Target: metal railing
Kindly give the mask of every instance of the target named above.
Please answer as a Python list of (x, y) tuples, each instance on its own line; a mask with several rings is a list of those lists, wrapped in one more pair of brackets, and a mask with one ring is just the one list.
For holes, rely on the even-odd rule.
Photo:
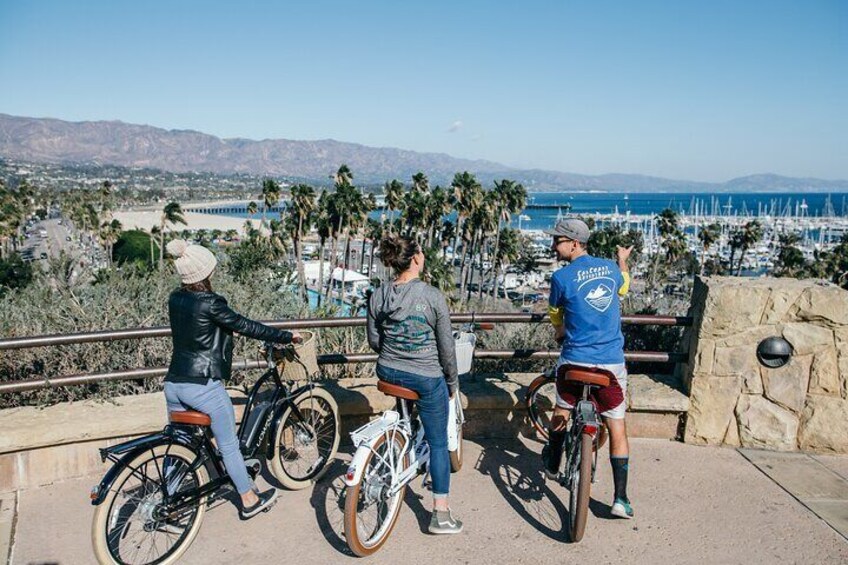
[[(167, 337), (172, 333), (169, 327), (152, 327), (116, 330), (8, 338), (0, 339), (0, 351), (65, 345)], [(0, 393), (12, 393), (93, 383), (103, 381), (133, 380), (163, 377), (167, 373), (167, 367), (156, 367), (87, 374), (67, 375), (51, 378), (43, 377), (0, 383)], [(290, 330), (353, 327), (364, 327), (367, 320), (363, 317), (326, 318), (273, 321), (263, 322), (273, 327)], [(528, 313), (464, 313), (451, 315), (451, 322), (456, 323), (481, 322), (486, 323), (539, 323), (548, 321), (548, 315)], [(474, 356), (479, 359), (524, 360), (557, 358), (560, 351), (527, 349), (523, 350), (476, 350)], [(643, 325), (689, 326), (693, 323), (689, 317), (635, 315), (622, 317), (622, 324)], [(684, 361), (687, 357), (686, 352), (660, 352), (636, 351), (625, 353), (625, 359), (630, 362), (649, 362), (672, 363)], [(353, 364), (375, 362), (378, 356), (372, 353), (332, 353), (317, 356), (319, 365)], [(266, 363), (253, 360), (241, 360), (233, 362), (233, 368), (238, 370), (264, 368)]]

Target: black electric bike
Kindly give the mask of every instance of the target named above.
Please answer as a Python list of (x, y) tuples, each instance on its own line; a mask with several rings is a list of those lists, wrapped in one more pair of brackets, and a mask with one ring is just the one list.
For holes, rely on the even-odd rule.
[[(206, 510), (212, 503), (235, 491), (213, 439), (209, 415), (191, 410), (169, 413), (169, 424), (160, 432), (100, 450), (102, 461), (111, 460), (114, 464), (91, 493), (92, 504), (96, 507), (92, 527), (92, 541), (95, 557), (102, 564), (173, 564), (183, 555), (197, 535)], [(287, 489), (303, 489), (318, 480), (327, 470), (337, 451), (339, 442), (339, 416), (336, 402), (327, 391), (311, 382), (293, 389), (280, 375), (284, 362), (298, 362), (295, 348), (265, 343), (264, 350), (270, 368), (252, 385), (238, 431), (241, 449), (251, 479), (260, 473), (263, 459), (274, 476)]]

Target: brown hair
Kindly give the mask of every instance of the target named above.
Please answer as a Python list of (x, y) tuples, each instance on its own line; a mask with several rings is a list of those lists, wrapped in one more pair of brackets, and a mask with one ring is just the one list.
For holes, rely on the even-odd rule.
[(182, 289), (191, 292), (212, 292), (212, 288), (211, 284), (210, 277), (208, 277), (203, 280), (196, 283), (187, 284), (183, 284)]
[(390, 266), (399, 274), (409, 269), (412, 259), (422, 249), (414, 238), (408, 236), (392, 235), (384, 238), (380, 244), (380, 258), (384, 265)]

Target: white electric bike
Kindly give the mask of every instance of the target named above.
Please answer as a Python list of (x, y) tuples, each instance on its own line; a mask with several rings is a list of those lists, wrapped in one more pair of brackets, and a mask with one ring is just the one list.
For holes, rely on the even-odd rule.
[[(418, 393), (407, 388), (379, 381), (378, 390), (398, 399), (399, 410), (388, 410), (379, 417), (351, 433), (355, 453), (343, 480), (346, 485), (346, 494), (344, 520), (345, 538), (350, 549), (359, 557), (373, 554), (386, 542), (396, 522), (407, 485), (418, 476), (428, 473), (430, 450), (424, 435), (423, 425), (417, 415), (411, 416), (411, 403), (419, 399)], [(448, 439), (451, 472), (458, 472), (462, 466), (462, 428), (464, 421), (460, 395), (456, 394), (449, 402)], [(454, 332), (459, 376), (470, 373), (476, 341), (475, 329), (491, 329), (492, 325), (471, 323)]]

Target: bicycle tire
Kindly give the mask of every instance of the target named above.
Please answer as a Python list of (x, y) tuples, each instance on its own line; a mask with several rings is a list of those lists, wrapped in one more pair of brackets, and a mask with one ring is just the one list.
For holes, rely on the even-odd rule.
[(576, 543), (582, 540), (588, 518), (588, 511), (592, 479), (592, 450), (594, 439), (592, 435), (583, 433), (580, 441), (574, 447), (579, 450), (574, 458), (579, 459), (579, 467), (572, 483), (569, 498), (569, 517), (570, 521), (569, 528), (571, 542)]
[[(115, 519), (110, 519), (113, 507), (121, 494), (125, 495), (120, 500), (129, 499), (132, 495), (122, 492), (125, 486), (132, 478), (139, 479), (134, 472), (160, 457), (163, 462), (162, 466), (154, 465), (156, 472), (164, 468), (164, 459), (166, 456), (181, 460), (187, 465), (192, 465), (198, 454), (184, 446), (173, 444), (166, 444), (153, 447), (135, 456), (117, 476), (102, 503), (96, 507), (92, 523), (92, 544), (95, 557), (101, 565), (122, 565), (154, 563), (158, 565), (170, 565), (177, 562), (188, 549), (198, 534), (206, 509), (206, 500), (202, 500), (191, 509), (184, 532), (173, 547), (165, 555), (157, 556), (153, 561), (126, 561), (120, 553), (121, 548), (113, 545), (124, 541), (131, 542), (137, 540), (137, 535), (128, 537), (126, 523), (115, 531)], [(208, 482), (209, 478), (206, 468), (201, 466), (191, 473), (194, 484), (191, 488), (197, 488)], [(145, 507), (147, 499), (155, 495), (157, 490), (149, 490), (129, 517)], [(167, 528), (173, 529), (174, 525), (163, 523), (162, 526), (155, 526), (152, 532), (145, 532), (142, 527), (142, 533), (155, 534), (159, 532), (168, 532)], [(124, 508), (119, 508), (116, 518), (120, 518)], [(154, 540), (153, 548), (159, 547)], [(136, 554), (142, 550), (137, 546)], [(148, 477), (145, 470), (143, 477)]]
[[(364, 463), (364, 468), (358, 483), (345, 489), (344, 529), (345, 537), (348, 546), (354, 554), (360, 557), (371, 555), (381, 548), (389, 538), (398, 518), (406, 488), (405, 484), (389, 501), (388, 514), (384, 517), (379, 528), (375, 526), (379, 534), (377, 538), (362, 539), (360, 535), (360, 521), (358, 511), (363, 484), (367, 479), (371, 464), (375, 459), (375, 454), (380, 453), (380, 448), (387, 443), (387, 437), (385, 433), (376, 441)], [(391, 437), (391, 441), (397, 454), (402, 454), (406, 444), (406, 438), (396, 431)], [(408, 464), (408, 455), (404, 455), (401, 470), (406, 468)]]
[[(551, 418), (551, 415), (545, 415), (549, 412), (552, 414), (555, 404), (555, 397), (549, 398), (551, 392), (555, 395), (555, 377), (549, 375), (546, 373), (538, 376), (532, 381), (525, 396), (525, 407), (527, 411), (529, 420), (538, 435), (543, 441), (547, 441), (548, 437), (548, 430)], [(548, 392), (549, 385), (553, 385), (553, 390)]]
[[(306, 488), (317, 481), (325, 474), (336, 455), (340, 440), (340, 422), (337, 404), (331, 394), (324, 389), (316, 387), (303, 393), (293, 400), (298, 409), (308, 419), (312, 417), (318, 418), (307, 422), (310, 428), (302, 442), (296, 428), (301, 422), (294, 417), (295, 413), (291, 406), (287, 407), (282, 416), (273, 439), (274, 448), (269, 467), (275, 478), (288, 490), (298, 490)], [(308, 453), (313, 462), (302, 472), (295, 463), (307, 463), (305, 454), (312, 451), (313, 446), (316, 454)], [(281, 446), (288, 446), (283, 452)], [(320, 428), (317, 432), (315, 426)], [(327, 426), (332, 426), (328, 431)]]
[[(525, 405), (531, 425), (541, 440), (547, 441), (549, 436), (549, 424), (552, 416), (544, 416), (549, 411), (552, 415), (555, 405), (555, 398), (542, 401), (540, 398), (555, 395), (555, 377), (543, 374), (536, 377), (528, 387), (528, 391), (525, 397)], [(608, 438), (607, 428), (604, 424), (599, 431), (598, 440), (593, 447), (596, 451), (604, 446)], [(553, 385), (553, 390), (549, 393), (542, 390), (547, 385)]]

